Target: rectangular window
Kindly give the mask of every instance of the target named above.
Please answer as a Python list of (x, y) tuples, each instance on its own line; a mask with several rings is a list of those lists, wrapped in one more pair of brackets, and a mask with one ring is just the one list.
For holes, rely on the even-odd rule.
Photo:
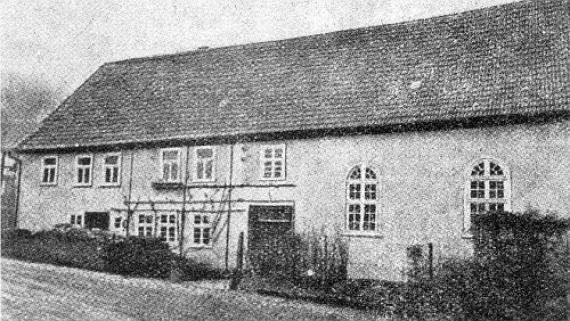
[(54, 156), (50, 156), (42, 158), (41, 163), (41, 170), (42, 176), (41, 183), (44, 185), (57, 185), (57, 174), (58, 158)]
[(178, 240), (177, 231), (177, 215), (173, 213), (167, 213), (159, 215), (160, 219), (157, 223), (159, 230), (159, 235), (160, 239), (166, 242), (175, 244)]
[(73, 227), (77, 228), (81, 228), (83, 224), (83, 219), (82, 215), (71, 215), (70, 218), (70, 225)]
[(90, 186), (92, 181), (92, 156), (76, 156), (76, 174), (75, 185), (80, 186)]
[(104, 155), (103, 168), (104, 185), (120, 185), (121, 173), (121, 155)]
[(200, 147), (195, 149), (195, 159), (196, 169), (194, 175), (194, 181), (213, 181), (215, 176), (214, 150), (212, 147)]
[(154, 227), (153, 218), (154, 214), (139, 214), (138, 219), (138, 236), (141, 237), (153, 237), (154, 235)]
[(178, 182), (180, 179), (180, 150), (177, 148), (171, 148), (167, 149), (163, 149), (161, 152), (161, 168), (162, 180), (166, 182)]
[(286, 171), (285, 162), (286, 158), (285, 151), (285, 145), (277, 145), (273, 146), (264, 146), (262, 150), (260, 163), (261, 171), (261, 178), (264, 180), (284, 180), (286, 175)]
[(209, 213), (195, 213), (193, 223), (193, 242), (194, 246), (211, 246), (211, 242), (212, 234), (211, 236), (212, 228), (211, 218)]

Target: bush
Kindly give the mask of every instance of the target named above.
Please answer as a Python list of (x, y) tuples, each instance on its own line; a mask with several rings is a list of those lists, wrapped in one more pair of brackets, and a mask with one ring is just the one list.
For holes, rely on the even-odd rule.
[(118, 242), (110, 243), (106, 251), (106, 255), (107, 271), (114, 273), (125, 275), (160, 278), (166, 278), (170, 277), (171, 265), (174, 259), (174, 255), (167, 244), (156, 238), (146, 238), (130, 237)]
[(474, 236), (475, 256), (469, 259), (444, 261), (437, 269), (433, 279), (409, 283), (405, 292), (403, 303), (398, 309), (399, 313), (416, 316), (443, 313), (470, 320), (523, 320), (566, 319), (568, 312), (563, 306), (565, 293), (570, 289), (570, 268), (569, 247), (563, 243), (563, 236), (570, 226), (568, 220), (561, 220), (551, 216), (541, 216), (535, 211), (528, 211), (524, 214), (502, 213), (492, 213), (476, 218)]
[(180, 272), (184, 280), (194, 280), (206, 278), (218, 278), (223, 277), (223, 273), (204, 263), (198, 263), (190, 259), (176, 256), (171, 250), (167, 244), (158, 239), (132, 237), (126, 238), (114, 236), (103, 231), (93, 231), (81, 229), (70, 229), (58, 225), (58, 229), (37, 232), (33, 234), (26, 230), (17, 230), (2, 234), (1, 255), (34, 262), (68, 266), (85, 269), (115, 273), (127, 276), (135, 276), (159, 278), (169, 278), (173, 267)]

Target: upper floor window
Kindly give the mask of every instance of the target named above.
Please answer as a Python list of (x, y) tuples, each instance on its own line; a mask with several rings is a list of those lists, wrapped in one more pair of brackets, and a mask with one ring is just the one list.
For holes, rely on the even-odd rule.
[(103, 163), (103, 169), (104, 185), (120, 185), (121, 169), (121, 156), (116, 154), (112, 155), (105, 155)]
[(41, 170), (42, 176), (41, 183), (47, 185), (53, 185), (57, 184), (57, 176), (58, 158), (55, 156), (50, 156), (42, 158), (41, 163)]
[(199, 147), (195, 149), (195, 161), (196, 167), (194, 175), (194, 181), (213, 181), (215, 176), (214, 159), (214, 149), (211, 147)]
[(286, 153), (285, 145), (275, 145), (273, 146), (264, 146), (262, 150), (260, 162), (261, 172), (261, 178), (264, 180), (285, 180), (286, 171), (285, 162), (286, 158), (285, 151)]
[(471, 224), (471, 219), (473, 215), (479, 215), (495, 211), (510, 211), (510, 199), (511, 195), (510, 190), (510, 180), (508, 168), (495, 159), (484, 158), (477, 161), (469, 166), (466, 173), (465, 197), (464, 208), (465, 218), (464, 227), (465, 231), (469, 231)]
[(76, 156), (76, 162), (75, 166), (76, 170), (76, 174), (75, 185), (82, 186), (87, 186), (91, 185), (92, 179), (92, 156)]
[(180, 149), (176, 148), (170, 148), (161, 150), (161, 161), (162, 179), (166, 182), (178, 182), (180, 179)]
[(350, 171), (347, 182), (347, 193), (346, 224), (348, 231), (359, 231), (372, 232), (378, 230), (378, 224), (377, 220), (378, 212), (378, 200), (379, 196), (378, 179), (376, 172), (372, 168), (365, 166), (356, 166)]

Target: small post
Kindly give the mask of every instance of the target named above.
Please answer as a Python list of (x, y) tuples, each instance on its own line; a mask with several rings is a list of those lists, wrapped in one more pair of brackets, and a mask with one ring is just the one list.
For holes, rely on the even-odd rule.
[(428, 245), (428, 255), (429, 273), (429, 277), (431, 281), (433, 278), (433, 243), (429, 242)]
[(243, 266), (243, 262), (244, 240), (244, 232), (240, 232), (238, 241), (238, 245), (236, 261), (236, 268), (232, 277), (230, 285), (230, 290), (237, 290), (240, 281), (241, 281)]

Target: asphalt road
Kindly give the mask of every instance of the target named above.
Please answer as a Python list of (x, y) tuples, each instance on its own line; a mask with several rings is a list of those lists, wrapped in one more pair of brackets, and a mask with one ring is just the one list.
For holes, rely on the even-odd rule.
[(41, 264), (23, 262), (1, 258), (1, 310), (2, 320), (101, 320), (110, 321), (135, 320), (303, 320), (388, 320), (369, 312), (262, 296), (246, 292), (204, 288), (192, 283), (174, 284), (167, 281), (136, 278), (125, 278), (120, 276)]

